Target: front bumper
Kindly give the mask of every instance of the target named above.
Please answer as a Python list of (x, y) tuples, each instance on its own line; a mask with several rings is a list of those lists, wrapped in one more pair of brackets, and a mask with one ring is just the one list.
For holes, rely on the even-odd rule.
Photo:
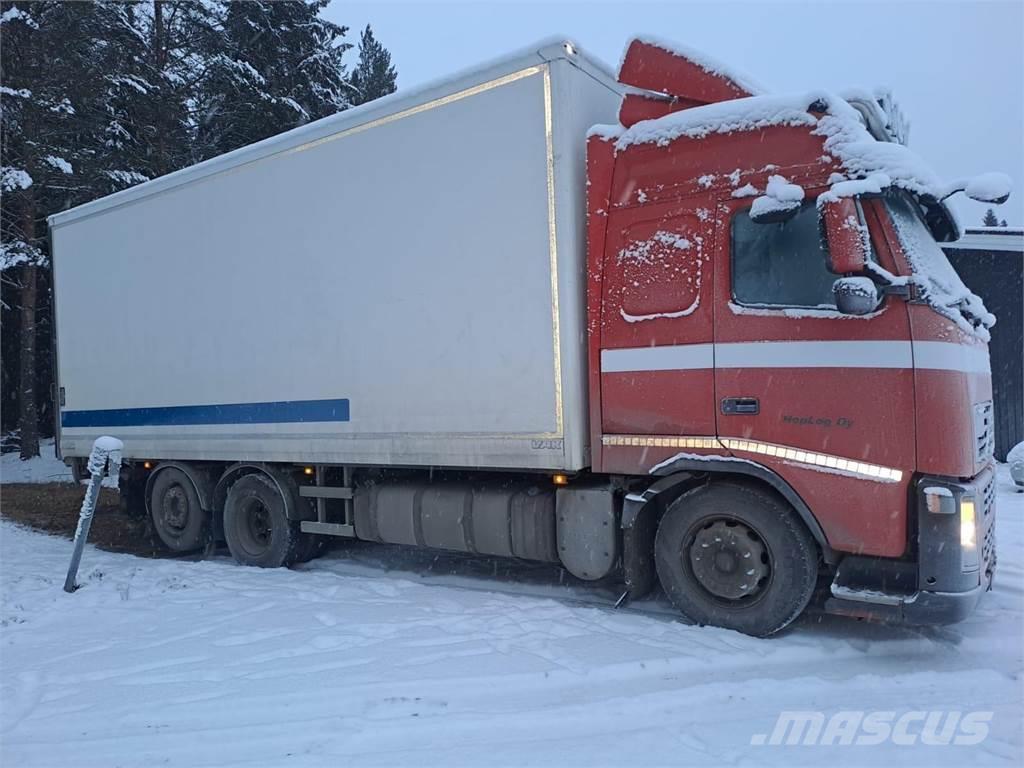
[(991, 589), (993, 572), (987, 571), (985, 583), (964, 592), (943, 592), (920, 590), (906, 594), (881, 593), (870, 590), (839, 590), (833, 584), (833, 594), (826, 600), (825, 609), (827, 613), (842, 615), (889, 623), (896, 623), (912, 625), (941, 625), (957, 623), (967, 618), (975, 609), (984, 593)]
[[(917, 484), (915, 517), (917, 523), (912, 545), (913, 559), (896, 560), (850, 555), (841, 561), (824, 606), (826, 612), (881, 621), (921, 625), (949, 624), (962, 621), (974, 610), (984, 593), (991, 589), (996, 562), (995, 533), (995, 473), (990, 467), (967, 484), (934, 477), (921, 477)], [(962, 497), (973, 497), (977, 508), (976, 521), (977, 563), (964, 564), (960, 542), (960, 515), (930, 512), (926, 507), (923, 489), (936, 486), (947, 489), (957, 511)]]

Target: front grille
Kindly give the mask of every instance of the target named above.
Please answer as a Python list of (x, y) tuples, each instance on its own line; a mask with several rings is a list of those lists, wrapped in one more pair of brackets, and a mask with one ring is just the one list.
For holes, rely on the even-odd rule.
[(974, 428), (976, 459), (976, 465), (981, 466), (987, 463), (994, 455), (994, 438), (993, 409), (992, 400), (974, 405)]
[(980, 493), (980, 501), (981, 513), (980, 524), (982, 532), (982, 564), (990, 570), (994, 568), (996, 560), (995, 513), (995, 500), (996, 490), (994, 473), (990, 472), (987, 480)]

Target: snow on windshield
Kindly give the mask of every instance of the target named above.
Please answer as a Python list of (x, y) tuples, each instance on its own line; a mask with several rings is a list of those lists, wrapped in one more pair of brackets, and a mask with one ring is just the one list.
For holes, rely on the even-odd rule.
[[(976, 296), (965, 286), (913, 207), (911, 200), (904, 196), (891, 195), (885, 200), (905, 255), (914, 273), (914, 282), (922, 291), (923, 296), (932, 307), (945, 316), (953, 320), (961, 329), (986, 341), (990, 340), (988, 329), (995, 324), (996, 319), (986, 308), (980, 297)], [(969, 318), (976, 318), (977, 327)]]

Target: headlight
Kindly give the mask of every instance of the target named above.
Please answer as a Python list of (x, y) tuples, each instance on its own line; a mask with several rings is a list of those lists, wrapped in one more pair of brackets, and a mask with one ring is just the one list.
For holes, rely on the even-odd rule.
[(979, 555), (977, 547), (977, 532), (975, 500), (973, 496), (965, 495), (960, 497), (960, 540), (962, 556), (962, 565), (964, 571), (979, 567)]

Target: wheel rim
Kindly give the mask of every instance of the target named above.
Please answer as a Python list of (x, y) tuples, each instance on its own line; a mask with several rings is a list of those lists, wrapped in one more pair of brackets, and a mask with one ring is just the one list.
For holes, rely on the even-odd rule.
[(250, 498), (241, 507), (241, 525), (239, 525), (239, 531), (241, 543), (244, 550), (251, 555), (259, 555), (263, 553), (270, 547), (272, 539), (272, 519), (270, 509), (258, 498)]
[(164, 493), (161, 502), (159, 519), (164, 529), (175, 536), (180, 536), (188, 526), (190, 513), (189, 500), (183, 488), (176, 484), (168, 487)]
[(703, 520), (692, 528), (681, 553), (684, 567), (700, 587), (717, 601), (732, 605), (755, 602), (762, 597), (772, 578), (772, 565), (771, 554), (764, 540), (754, 528), (736, 519), (720, 517)]

